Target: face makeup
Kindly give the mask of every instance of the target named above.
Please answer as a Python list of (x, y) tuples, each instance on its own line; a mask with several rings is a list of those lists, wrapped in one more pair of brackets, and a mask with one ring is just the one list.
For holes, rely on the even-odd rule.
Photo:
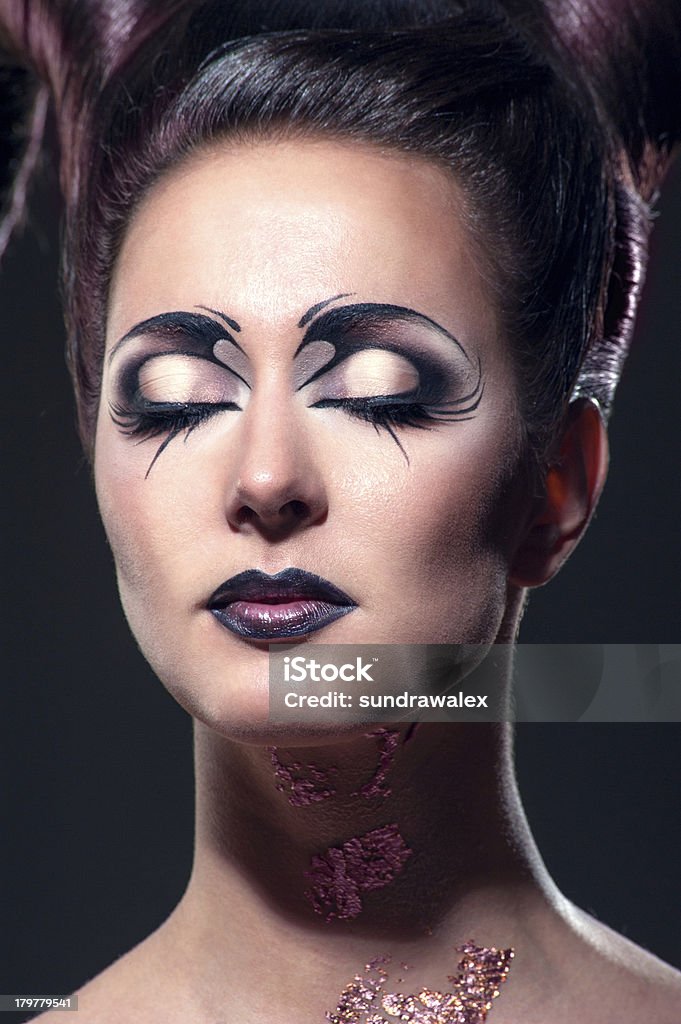
[[(355, 303), (325, 310), (312, 324), (295, 354), (299, 360), (309, 349), (324, 346), (321, 365), (298, 384), (298, 389), (307, 388), (316, 397), (316, 408), (340, 408), (387, 431), (408, 462), (408, 456), (396, 432), (396, 428), (407, 426), (427, 429), (428, 422), (449, 422), (473, 416), (484, 391), (480, 359), (475, 366), (455, 337), (431, 318), (407, 307), (384, 303)], [(449, 346), (433, 345), (433, 337), (452, 344), (456, 353), (456, 360)], [(419, 341), (421, 335), (432, 335), (422, 348)]]
[(221, 585), (209, 599), (208, 606), (219, 623), (236, 635), (252, 639), (271, 641), (288, 639), (314, 632), (352, 611), (357, 606), (348, 595), (325, 579), (297, 568), (287, 568), (273, 576), (254, 570), (248, 570), (233, 577)]
[[(301, 317), (297, 328), (308, 327), (293, 356), (293, 387), (304, 395), (308, 408), (333, 408), (388, 432), (408, 462), (408, 455), (396, 431), (403, 427), (429, 429), (428, 423), (461, 421), (473, 417), (485, 392), (480, 358), (473, 362), (459, 341), (435, 320), (411, 308), (385, 303), (357, 303), (328, 307), (345, 296), (336, 296), (317, 303)], [(241, 331), (241, 325), (220, 311), (210, 310), (222, 323), (188, 310), (161, 314), (138, 323), (116, 343), (109, 358), (116, 367), (116, 400), (109, 403), (112, 422), (127, 436), (145, 440), (161, 435), (163, 439), (146, 471), (147, 477), (161, 453), (181, 434), (186, 440), (195, 429), (215, 415), (242, 411), (248, 401), (253, 378), (247, 355), (225, 326)]]
[[(144, 320), (129, 330), (112, 349), (107, 361), (118, 361), (118, 380), (115, 399), (110, 402), (110, 418), (125, 436), (138, 438), (165, 436), (146, 471), (146, 477), (166, 447), (183, 431), (187, 438), (195, 428), (218, 411), (237, 410), (249, 385), (240, 370), (247, 371), (245, 354), (228, 329), (239, 332), (240, 326), (225, 314), (210, 309), (212, 316), (186, 311), (162, 313)], [(231, 356), (229, 373), (224, 370), (227, 351)], [(205, 358), (212, 352), (221, 353), (223, 357)]]
[(115, 559), (122, 604), (142, 652), (171, 693), (187, 711), (224, 736), (286, 745), (267, 723), (269, 642), (488, 644), (498, 636), (506, 606), (506, 578), (527, 494), (519, 489), (522, 435), (513, 364), (499, 327), (489, 287), (476, 266), (459, 191), (449, 173), (421, 158), (386, 154), (359, 144), (301, 140), (244, 146), (218, 143), (162, 177), (140, 204), (125, 234), (112, 281), (95, 459), (96, 494)]

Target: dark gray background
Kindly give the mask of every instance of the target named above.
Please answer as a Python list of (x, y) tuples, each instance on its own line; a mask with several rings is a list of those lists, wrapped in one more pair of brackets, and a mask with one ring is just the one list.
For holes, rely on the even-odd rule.
[[(79, 450), (62, 350), (63, 332), (56, 294), (54, 184), (36, 194), (28, 231), (10, 248), (0, 280), (3, 404), (3, 647), (4, 653), (2, 767), (2, 934), (0, 992), (69, 993), (156, 927), (180, 897), (190, 870), (193, 799), (190, 721), (156, 681), (138, 653), (119, 609), (111, 562), (97, 514), (87, 468)], [(525, 642), (679, 642), (680, 517), (681, 293), (681, 167), (677, 166), (663, 195), (648, 284), (636, 341), (623, 379), (611, 429), (613, 451), (610, 478), (597, 515), (579, 550), (554, 583), (533, 597), (521, 636)], [(567, 895), (608, 923), (677, 966), (681, 966), (680, 725), (524, 725), (518, 729), (518, 768), (529, 817), (549, 868)]]

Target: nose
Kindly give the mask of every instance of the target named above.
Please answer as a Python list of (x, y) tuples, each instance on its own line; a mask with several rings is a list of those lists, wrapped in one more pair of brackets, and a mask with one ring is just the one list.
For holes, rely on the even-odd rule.
[(238, 453), (235, 459), (227, 493), (226, 516), (231, 527), (240, 532), (254, 531), (271, 540), (283, 539), (302, 528), (324, 522), (328, 512), (328, 502), (323, 470), (307, 426), (301, 422), (306, 410), (291, 409), (285, 402), (267, 407), (265, 401), (259, 401), (254, 397), (243, 414)]

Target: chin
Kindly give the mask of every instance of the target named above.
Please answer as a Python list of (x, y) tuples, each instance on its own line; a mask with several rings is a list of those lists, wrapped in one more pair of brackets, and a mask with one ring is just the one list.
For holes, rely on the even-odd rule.
[(362, 735), (378, 726), (374, 720), (331, 721), (313, 721), (307, 720), (279, 722), (270, 720), (269, 644), (233, 641), (227, 654), (210, 649), (192, 657), (186, 652), (171, 651), (165, 646), (160, 650), (143, 650), (153, 670), (168, 692), (192, 718), (223, 738), (251, 745), (322, 745)]

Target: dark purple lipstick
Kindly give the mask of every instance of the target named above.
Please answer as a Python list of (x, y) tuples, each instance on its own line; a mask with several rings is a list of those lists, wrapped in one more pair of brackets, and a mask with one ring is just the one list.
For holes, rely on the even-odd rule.
[(295, 637), (314, 632), (352, 611), (357, 606), (348, 595), (324, 578), (297, 568), (287, 568), (272, 576), (258, 570), (248, 570), (232, 577), (218, 587), (208, 601), (208, 608), (219, 622), (236, 635), (251, 639), (270, 641)]

